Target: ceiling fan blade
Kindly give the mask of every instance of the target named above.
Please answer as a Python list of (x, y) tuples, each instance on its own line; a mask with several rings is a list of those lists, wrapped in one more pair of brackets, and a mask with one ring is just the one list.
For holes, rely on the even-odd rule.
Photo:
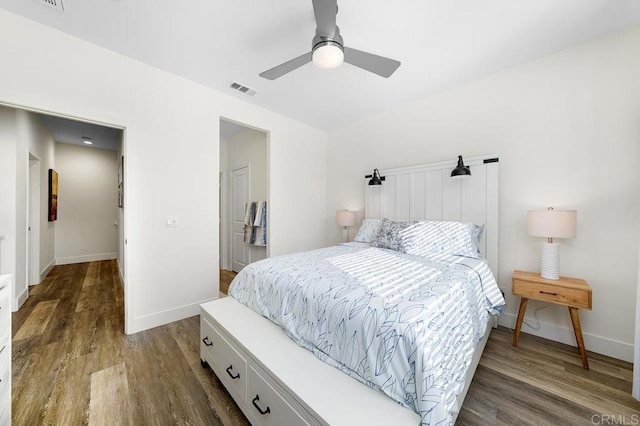
[(313, 7), (316, 20), (317, 28), (316, 34), (330, 36), (334, 35), (336, 27), (337, 4), (337, 0), (313, 0)]
[(386, 78), (390, 77), (401, 64), (399, 61), (394, 60), (352, 48), (344, 47), (344, 61), (358, 67)]
[(270, 80), (274, 80), (312, 61), (312, 54), (313, 53), (309, 52), (302, 55), (284, 63), (270, 69), (259, 74), (262, 77)]

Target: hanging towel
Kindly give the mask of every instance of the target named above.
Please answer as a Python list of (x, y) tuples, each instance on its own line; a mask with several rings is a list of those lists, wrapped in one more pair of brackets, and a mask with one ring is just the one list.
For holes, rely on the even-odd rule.
[(244, 224), (247, 226), (253, 226), (253, 221), (251, 217), (251, 202), (247, 202), (245, 206), (245, 215)]
[(267, 216), (266, 201), (259, 201), (257, 202), (255, 218), (253, 225), (253, 240), (252, 244), (259, 246), (266, 246), (267, 242)]
[(264, 226), (262, 225), (263, 219), (263, 208), (265, 207), (266, 203), (265, 201), (257, 201), (256, 204), (256, 212), (255, 219), (253, 223), (253, 226), (259, 227), (260, 226)]
[(245, 209), (244, 242), (246, 243), (253, 244), (255, 240), (255, 234), (253, 225), (255, 221), (256, 209), (256, 202), (247, 202)]

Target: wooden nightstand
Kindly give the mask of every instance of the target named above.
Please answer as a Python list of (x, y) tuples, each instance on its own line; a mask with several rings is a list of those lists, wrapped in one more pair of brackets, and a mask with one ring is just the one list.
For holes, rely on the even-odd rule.
[(514, 271), (512, 279), (512, 294), (522, 296), (512, 345), (517, 347), (518, 339), (525, 313), (528, 299), (533, 299), (568, 306), (578, 347), (584, 369), (589, 369), (578, 313), (578, 308), (592, 309), (592, 288), (583, 280), (574, 278), (562, 277), (558, 280), (550, 280), (542, 278), (539, 273), (535, 273), (519, 271)]

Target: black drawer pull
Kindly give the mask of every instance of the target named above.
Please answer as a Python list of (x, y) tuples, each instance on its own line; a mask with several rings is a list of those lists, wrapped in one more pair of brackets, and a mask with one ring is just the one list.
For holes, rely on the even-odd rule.
[(266, 410), (263, 411), (257, 404), (257, 401), (259, 401), (259, 397), (257, 394), (254, 399), (252, 401), (253, 406), (256, 408), (261, 415), (265, 415), (269, 413), (270, 413), (270, 408), (267, 406)]
[(235, 380), (236, 379), (240, 378), (240, 377), (239, 373), (234, 376), (231, 372), (232, 368), (233, 368), (231, 364), (226, 370), (226, 371), (231, 378)]
[(210, 342), (209, 341), (208, 335), (207, 337), (203, 338), (202, 341), (206, 346), (211, 346), (214, 344)]
[(544, 291), (540, 290), (540, 293), (543, 294), (555, 296), (559, 295), (557, 293), (549, 292)]

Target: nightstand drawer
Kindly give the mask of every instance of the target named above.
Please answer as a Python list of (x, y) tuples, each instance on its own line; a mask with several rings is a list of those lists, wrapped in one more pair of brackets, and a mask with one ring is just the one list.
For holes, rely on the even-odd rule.
[(591, 309), (591, 292), (584, 290), (566, 287), (559, 285), (553, 285), (513, 279), (513, 294), (528, 298), (576, 307), (582, 308)]

